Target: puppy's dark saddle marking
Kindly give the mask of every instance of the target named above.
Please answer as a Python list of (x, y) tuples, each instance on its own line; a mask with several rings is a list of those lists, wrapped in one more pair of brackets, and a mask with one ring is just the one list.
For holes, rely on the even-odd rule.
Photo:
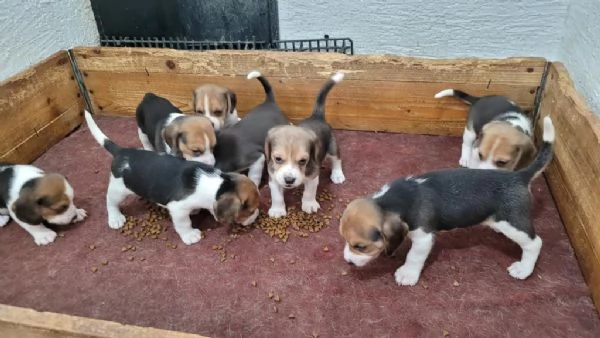
[[(161, 132), (165, 126), (170, 115), (173, 113), (183, 114), (183, 112), (166, 99), (151, 93), (146, 93), (136, 109), (136, 118), (138, 126), (141, 130), (148, 138), (155, 150), (159, 152), (165, 152), (166, 150), (163, 144)], [(179, 140), (173, 144), (178, 144)], [(183, 115), (182, 117), (175, 118), (177, 119), (183, 118)]]

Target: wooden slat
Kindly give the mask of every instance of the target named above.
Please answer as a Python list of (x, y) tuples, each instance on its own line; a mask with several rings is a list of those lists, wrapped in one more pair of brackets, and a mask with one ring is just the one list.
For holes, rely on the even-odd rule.
[(66, 337), (73, 338), (94, 337), (159, 338), (201, 338), (202, 336), (184, 333), (137, 326), (125, 325), (114, 322), (67, 315), (48, 312), (40, 312), (30, 309), (4, 305), (0, 305), (0, 336), (4, 338), (33, 338)]
[(74, 52), (98, 114), (132, 116), (145, 91), (151, 91), (167, 98), (184, 111), (191, 110), (191, 94), (194, 87), (202, 83), (211, 82), (228, 86), (238, 94), (238, 109), (241, 115), (264, 99), (261, 85), (256, 80), (248, 81), (245, 74), (257, 68), (270, 79), (281, 107), (292, 120), (296, 121), (310, 114), (317, 92), (325, 80), (336, 71), (344, 71), (347, 77), (328, 95), (327, 118), (335, 128), (449, 135), (461, 135), (468, 107), (457, 100), (450, 99), (434, 100), (433, 95), (441, 89), (452, 87), (467, 91), (475, 95), (494, 94), (507, 95), (527, 109), (532, 109), (536, 89), (539, 85), (546, 61), (541, 58), (515, 58), (499, 60), (431, 60), (386, 56), (351, 56), (329, 53), (301, 53), (228, 51), (194, 52), (159, 49), (99, 48), (77, 48)]
[[(0, 145), (0, 160), (10, 160), (19, 163), (29, 163), (51, 146), (60, 140), (83, 121), (80, 115), (73, 114), (76, 105), (80, 111), (82, 101), (77, 84), (73, 77), (70, 62), (66, 51), (60, 51), (38, 64), (0, 83), (0, 134), (2, 138)], [(22, 151), (15, 151), (15, 147), (22, 149)], [(67, 117), (76, 121), (66, 121)]]
[[(564, 66), (560, 63), (553, 63), (550, 67), (546, 85), (540, 107), (540, 117), (551, 115), (556, 131), (554, 159), (545, 173), (562, 219), (575, 251), (585, 278), (590, 288), (596, 307), (600, 310), (600, 164), (600, 121), (589, 108), (582, 97), (578, 94)], [(538, 122), (538, 133), (541, 132), (541, 118)]]

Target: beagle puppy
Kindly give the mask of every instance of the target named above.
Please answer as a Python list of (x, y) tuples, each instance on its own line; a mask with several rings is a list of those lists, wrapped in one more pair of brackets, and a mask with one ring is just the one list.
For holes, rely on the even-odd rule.
[(391, 255), (408, 235), (412, 243), (404, 264), (395, 273), (395, 279), (398, 285), (415, 285), (418, 281), (425, 262), (433, 246), (435, 232), (468, 227), (479, 224), (484, 224), (501, 233), (519, 245), (522, 250), (522, 258), (508, 267), (508, 274), (517, 279), (526, 279), (533, 271), (541, 249), (542, 241), (535, 233), (531, 217), (532, 205), (530, 187), (531, 182), (543, 172), (553, 157), (554, 128), (550, 117), (544, 117), (543, 147), (532, 163), (525, 168), (517, 171), (495, 170), (481, 170), (458, 168), (436, 171), (413, 177), (402, 178), (384, 186), (379, 192), (369, 197), (355, 200), (348, 205), (341, 217), (339, 230), (346, 243), (343, 254), (346, 261), (357, 266), (364, 266), (384, 252)]
[(236, 94), (231, 90), (225, 87), (213, 84), (206, 84), (197, 87), (193, 92), (192, 106), (195, 113), (207, 117), (213, 125), (215, 130), (219, 131), (223, 128), (235, 124), (240, 120), (236, 108), (237, 101)]
[(271, 194), (272, 204), (268, 212), (270, 217), (281, 217), (287, 214), (283, 193), (284, 189), (293, 189), (304, 183), (304, 190), (302, 200), (302, 210), (307, 213), (316, 212), (320, 207), (316, 197), (321, 165), (327, 155), (332, 161), (331, 181), (338, 185), (345, 182), (339, 148), (331, 127), (325, 120), (325, 103), (327, 95), (334, 85), (343, 79), (344, 74), (338, 72), (325, 82), (318, 95), (311, 116), (300, 122), (297, 126), (291, 125), (278, 126), (270, 130), (265, 145), (265, 154), (268, 162), (269, 184)]
[(532, 123), (517, 104), (506, 97), (497, 95), (476, 97), (455, 89), (445, 89), (436, 94), (435, 98), (454, 96), (471, 105), (468, 115), (467, 122), (463, 135), (463, 141), (459, 163), (463, 167), (478, 169), (500, 169), (512, 171), (520, 169), (528, 165), (534, 158), (536, 150), (533, 140)]
[(265, 101), (248, 112), (238, 123), (222, 129), (217, 136), (217, 145), (215, 149), (216, 167), (226, 172), (242, 172), (248, 170), (248, 176), (256, 185), (260, 186), (265, 162), (264, 147), (268, 132), (272, 128), (281, 125), (285, 125), (291, 123), (276, 103), (273, 91), (267, 79), (257, 71), (252, 71), (247, 75), (247, 79), (258, 79), (265, 92)]
[(56, 173), (46, 173), (41, 169), (31, 165), (21, 165), (5, 163), (0, 163), (0, 227), (5, 226), (11, 218), (31, 235), (37, 245), (46, 245), (54, 241), (57, 235), (54, 231), (44, 226), (49, 224), (58, 225), (65, 225), (83, 220), (87, 215), (86, 210), (77, 208), (73, 202), (74, 190), (64, 176)]
[(200, 116), (187, 115), (183, 113), (169, 101), (152, 93), (146, 93), (136, 110), (136, 116), (139, 137), (144, 149), (164, 153), (214, 166), (215, 161), (213, 152), (216, 142), (216, 136), (215, 131), (211, 123), (207, 118)]
[(175, 229), (183, 242), (188, 245), (199, 242), (201, 238), (200, 230), (192, 228), (190, 213), (199, 209), (207, 209), (217, 221), (224, 224), (239, 223), (245, 226), (254, 222), (259, 213), (259, 191), (255, 184), (245, 176), (239, 174), (222, 172), (209, 165), (172, 156), (134, 148), (122, 148), (110, 140), (98, 127), (89, 112), (85, 111), (85, 118), (91, 133), (95, 140), (113, 156), (111, 171), (106, 200), (109, 227), (119, 230), (125, 223), (126, 219), (119, 209), (119, 204), (128, 196), (134, 194), (168, 209)]

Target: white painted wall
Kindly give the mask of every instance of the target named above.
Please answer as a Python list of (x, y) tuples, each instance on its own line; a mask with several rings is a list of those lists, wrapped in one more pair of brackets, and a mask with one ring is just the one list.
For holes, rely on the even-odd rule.
[[(278, 0), (281, 39), (301, 39), (321, 37), (325, 34), (335, 37), (351, 37), (355, 44), (355, 53), (384, 53), (437, 58), (476, 57), (540, 56), (555, 59), (558, 55), (569, 0), (438, 0), (434, 1), (414, 0)], [(586, 0), (591, 2), (600, 0)]]
[(4, 79), (21, 71), (53, 54), (59, 50), (82, 45), (97, 45), (99, 41), (98, 32), (89, 0), (0, 0), (0, 80)]
[(561, 45), (559, 60), (564, 62), (579, 92), (585, 96), (593, 110), (600, 115), (600, 22), (598, 21), (600, 17), (600, 0), (572, 0), (570, 4), (566, 21), (565, 30)]

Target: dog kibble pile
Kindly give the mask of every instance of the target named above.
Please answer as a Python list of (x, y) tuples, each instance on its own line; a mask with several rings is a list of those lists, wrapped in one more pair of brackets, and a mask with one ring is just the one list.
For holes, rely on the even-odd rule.
[(146, 238), (167, 240), (167, 236), (160, 236), (167, 231), (167, 227), (160, 224), (161, 220), (169, 218), (168, 210), (147, 202), (149, 208), (149, 212), (146, 219), (127, 216), (126, 222), (121, 231), (124, 236), (132, 238), (139, 242)]
[[(298, 236), (304, 238), (308, 237), (310, 233), (315, 233), (320, 231), (330, 225), (334, 217), (331, 214), (335, 206), (331, 201), (335, 201), (335, 197), (329, 191), (324, 190), (316, 197), (321, 207), (317, 213), (308, 214), (298, 209), (294, 206), (288, 207), (287, 213), (286, 217), (274, 218), (269, 217), (267, 213), (261, 213), (256, 222), (257, 226), (263, 230), (267, 234), (271, 237), (286, 243), (291, 233), (290, 228), (294, 230)], [(294, 194), (297, 195), (301, 194), (301, 191), (295, 191)], [(345, 202), (340, 197), (339, 202)]]

